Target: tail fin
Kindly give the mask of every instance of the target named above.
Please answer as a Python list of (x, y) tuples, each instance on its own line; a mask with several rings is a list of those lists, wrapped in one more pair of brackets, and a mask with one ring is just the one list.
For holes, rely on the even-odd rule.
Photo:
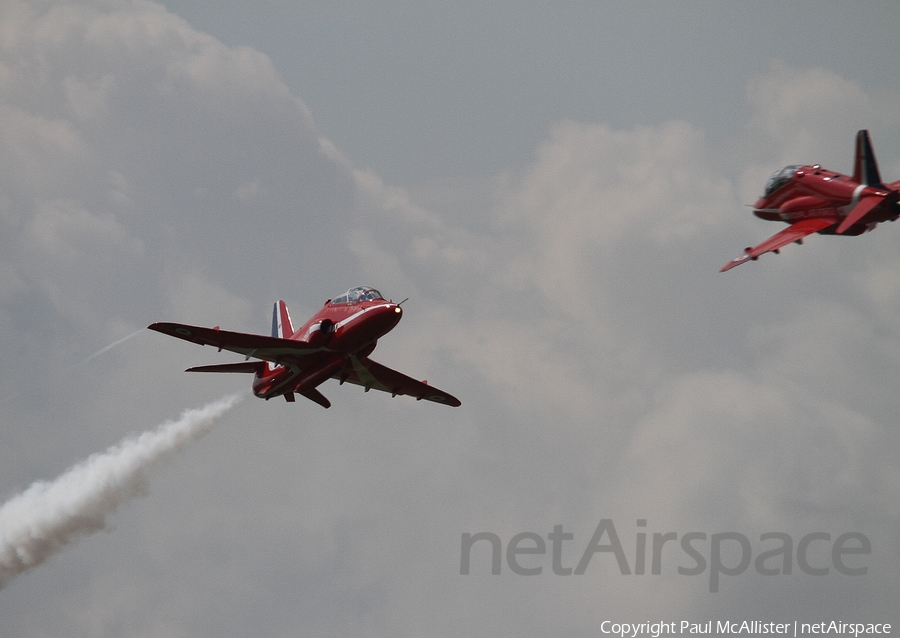
[(272, 333), (272, 337), (289, 338), (293, 335), (293, 329), (292, 324), (286, 304), (283, 300), (279, 300), (273, 307)]
[(858, 183), (867, 186), (881, 186), (881, 180), (877, 163), (867, 130), (861, 130), (857, 132), (856, 143), (853, 179)]

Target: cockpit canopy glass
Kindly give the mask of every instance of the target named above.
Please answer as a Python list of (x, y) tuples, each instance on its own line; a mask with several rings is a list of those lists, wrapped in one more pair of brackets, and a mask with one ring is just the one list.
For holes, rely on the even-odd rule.
[(380, 292), (374, 288), (363, 286), (350, 289), (342, 295), (331, 300), (331, 303), (336, 304), (354, 303), (364, 301), (370, 301), (384, 298)]
[(790, 165), (778, 170), (770, 176), (766, 183), (764, 191), (764, 197), (767, 197), (789, 182), (796, 172), (802, 166), (798, 165)]

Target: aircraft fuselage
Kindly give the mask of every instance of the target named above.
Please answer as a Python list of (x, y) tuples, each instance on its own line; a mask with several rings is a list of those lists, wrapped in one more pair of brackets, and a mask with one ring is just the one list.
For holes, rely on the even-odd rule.
[(744, 253), (724, 265), (720, 270), (724, 272), (768, 252), (778, 253), (782, 247), (793, 242), (801, 244), (805, 237), (814, 233), (855, 236), (873, 229), (881, 222), (897, 220), (900, 215), (898, 196), (900, 181), (888, 184), (882, 182), (867, 130), (857, 132), (853, 177), (825, 169), (818, 165), (789, 165), (773, 173), (765, 185), (764, 194), (754, 204), (754, 214), (763, 220), (785, 222), (790, 226), (754, 247), (745, 248)]
[(253, 373), (252, 390), (255, 396), (266, 399), (281, 395), (291, 403), (298, 393), (326, 408), (331, 404), (316, 388), (329, 378), (361, 386), (367, 391), (374, 389), (396, 395), (406, 395), (455, 407), (461, 405), (460, 401), (450, 394), (369, 359), (379, 339), (393, 329), (403, 316), (400, 304), (387, 300), (375, 289), (363, 286), (350, 289), (342, 295), (326, 301), (322, 309), (298, 329), (294, 331), (285, 301), (278, 301), (274, 306), (271, 336), (234, 332), (176, 323), (153, 323), (149, 329), (200, 345), (209, 345), (243, 355), (244, 362), (189, 367), (188, 372)]
[[(884, 186), (869, 186), (858, 183), (852, 177), (825, 169), (818, 165), (806, 165), (797, 167), (789, 183), (768, 196), (759, 197), (754, 206), (754, 215), (768, 221), (780, 221), (792, 224), (805, 219), (818, 218), (831, 220), (834, 225), (816, 232), (822, 234), (836, 234), (837, 226), (864, 197), (887, 197), (900, 186), (900, 182)], [(865, 223), (855, 224), (840, 234), (858, 235), (875, 227), (878, 223), (897, 219), (898, 213), (895, 197), (892, 205), (882, 205), (865, 217)]]
[(252, 385), (253, 393), (260, 398), (269, 398), (291, 392), (302, 393), (314, 388), (329, 378), (338, 374), (351, 357), (368, 356), (374, 349), (378, 339), (386, 334), (396, 326), (402, 317), (402, 308), (397, 304), (380, 299), (353, 303), (334, 303), (329, 300), (320, 311), (287, 338), (310, 346), (319, 350), (310, 360), (312, 370), (306, 373), (289, 364), (267, 361), (256, 375)]

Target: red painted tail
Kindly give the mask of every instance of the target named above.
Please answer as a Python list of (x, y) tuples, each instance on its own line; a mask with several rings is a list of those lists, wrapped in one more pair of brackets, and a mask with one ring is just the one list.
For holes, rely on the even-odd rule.
[(283, 300), (279, 300), (273, 307), (272, 334), (273, 337), (290, 338), (294, 333), (291, 321), (287, 307)]

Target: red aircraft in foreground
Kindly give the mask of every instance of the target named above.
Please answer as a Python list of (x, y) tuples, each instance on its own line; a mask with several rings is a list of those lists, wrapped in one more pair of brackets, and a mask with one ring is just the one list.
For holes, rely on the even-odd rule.
[(363, 386), (365, 390), (376, 389), (396, 395), (409, 395), (455, 407), (462, 403), (450, 394), (384, 366), (368, 358), (379, 338), (395, 327), (402, 316), (401, 305), (384, 299), (380, 292), (370, 287), (357, 287), (336, 298), (327, 301), (321, 310), (297, 330), (293, 330), (288, 310), (283, 300), (276, 303), (273, 311), (272, 336), (248, 334), (173, 323), (153, 323), (149, 329), (201, 345), (208, 345), (244, 355), (245, 362), (211, 365), (187, 368), (187, 372), (254, 373), (252, 389), (256, 396), (267, 399), (280, 395), (290, 402), (295, 401), (294, 394), (299, 394), (327, 408), (332, 404), (316, 388), (330, 377)]
[(763, 219), (789, 223), (788, 227), (757, 246), (745, 249), (744, 254), (725, 264), (719, 272), (723, 272), (768, 252), (778, 253), (780, 248), (792, 242), (801, 244), (804, 237), (813, 233), (856, 236), (873, 229), (880, 222), (896, 220), (900, 215), (898, 200), (899, 181), (885, 185), (881, 181), (877, 164), (867, 130), (860, 130), (857, 134), (853, 177), (826, 170), (818, 165), (791, 165), (777, 171), (767, 181), (763, 195), (754, 205), (754, 214)]

